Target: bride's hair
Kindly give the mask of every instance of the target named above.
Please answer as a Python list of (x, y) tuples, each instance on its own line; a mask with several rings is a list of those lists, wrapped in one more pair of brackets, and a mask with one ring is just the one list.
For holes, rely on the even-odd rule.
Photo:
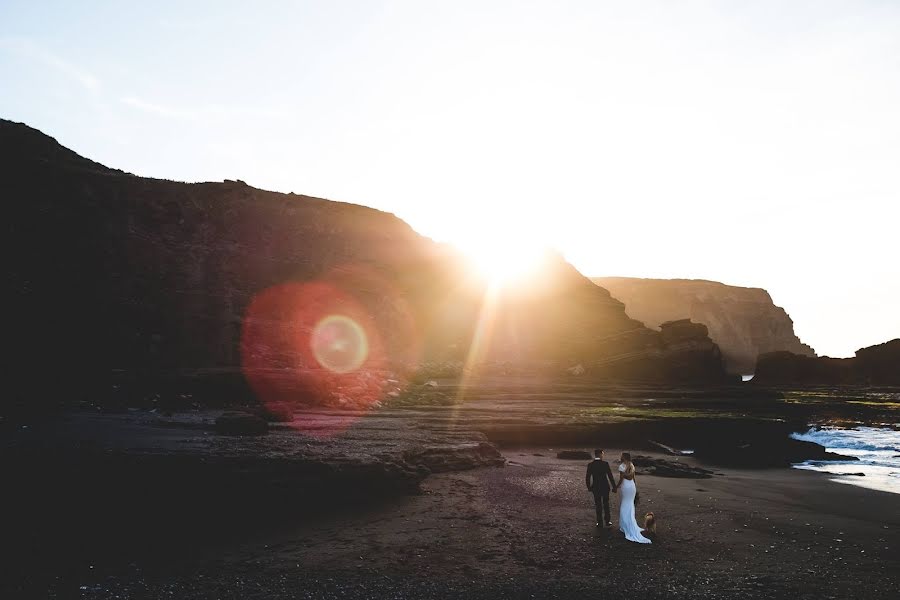
[(635, 468), (632, 462), (630, 452), (622, 452), (622, 459), (625, 466), (625, 473), (628, 478), (633, 478), (635, 474)]

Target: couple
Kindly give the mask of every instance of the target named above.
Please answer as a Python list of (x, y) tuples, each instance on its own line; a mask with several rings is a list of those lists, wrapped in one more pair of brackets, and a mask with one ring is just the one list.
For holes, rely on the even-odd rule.
[(595, 459), (587, 466), (586, 483), (589, 491), (593, 493), (595, 499), (597, 522), (598, 528), (602, 523), (608, 527), (612, 525), (610, 517), (610, 490), (615, 493), (621, 488), (619, 519), (619, 528), (629, 541), (648, 544), (653, 542), (642, 535), (643, 529), (639, 527), (635, 517), (635, 499), (637, 491), (634, 479), (635, 475), (635, 469), (629, 453), (623, 452), (618, 470), (619, 474), (619, 481), (616, 485), (609, 464), (603, 460), (603, 450), (595, 448), (594, 453)]

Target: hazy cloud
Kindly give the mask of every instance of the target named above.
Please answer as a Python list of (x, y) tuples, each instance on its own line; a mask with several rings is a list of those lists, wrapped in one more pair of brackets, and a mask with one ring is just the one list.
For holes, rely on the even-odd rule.
[(98, 78), (82, 67), (66, 60), (44, 47), (29, 39), (16, 37), (2, 37), (0, 41), (0, 48), (5, 48), (22, 57), (54, 70), (69, 79), (75, 82), (88, 91), (94, 93), (98, 92), (100, 88), (100, 82)]

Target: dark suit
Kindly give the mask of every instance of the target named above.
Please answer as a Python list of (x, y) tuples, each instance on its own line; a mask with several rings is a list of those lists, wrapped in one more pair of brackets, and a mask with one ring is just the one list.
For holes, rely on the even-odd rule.
[(587, 467), (586, 477), (585, 479), (587, 487), (594, 495), (596, 512), (597, 522), (605, 524), (611, 522), (610, 513), (610, 505), (609, 494), (611, 489), (615, 490), (616, 486), (610, 466), (607, 462), (599, 459), (594, 459)]

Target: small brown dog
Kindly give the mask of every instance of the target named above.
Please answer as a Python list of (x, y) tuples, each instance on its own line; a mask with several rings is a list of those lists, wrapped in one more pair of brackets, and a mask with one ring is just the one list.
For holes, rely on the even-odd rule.
[(654, 534), (656, 533), (656, 520), (655, 516), (653, 512), (648, 512), (645, 514), (644, 529), (645, 531)]

